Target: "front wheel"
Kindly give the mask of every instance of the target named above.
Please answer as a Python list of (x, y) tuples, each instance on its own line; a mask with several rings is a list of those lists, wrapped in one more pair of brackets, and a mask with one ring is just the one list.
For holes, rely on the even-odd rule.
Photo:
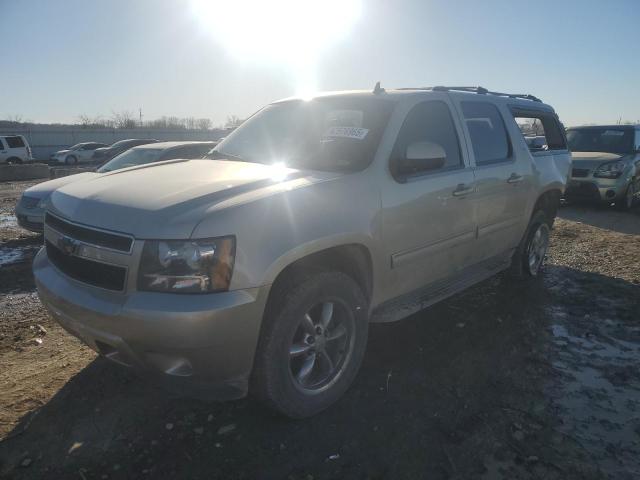
[(66, 157), (65, 162), (68, 165), (77, 164), (77, 157), (72, 155), (70, 155)]
[(634, 184), (635, 183), (631, 182), (626, 189), (624, 197), (620, 200), (616, 202), (616, 207), (620, 210), (625, 211), (629, 210), (633, 207), (635, 200), (635, 191)]
[(282, 292), (282, 298), (275, 298), (274, 306), (266, 317), (258, 347), (252, 379), (252, 392), (274, 409), (292, 418), (302, 418), (314, 415), (325, 409), (339, 399), (348, 388), (357, 374), (365, 352), (368, 329), (367, 302), (359, 286), (347, 275), (337, 272), (321, 272), (306, 277), (288, 292)]

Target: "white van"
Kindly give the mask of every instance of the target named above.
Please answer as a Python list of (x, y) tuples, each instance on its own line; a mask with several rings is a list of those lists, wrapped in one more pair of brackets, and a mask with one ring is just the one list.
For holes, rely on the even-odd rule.
[(32, 160), (31, 149), (26, 139), (21, 135), (0, 135), (0, 164), (18, 164)]

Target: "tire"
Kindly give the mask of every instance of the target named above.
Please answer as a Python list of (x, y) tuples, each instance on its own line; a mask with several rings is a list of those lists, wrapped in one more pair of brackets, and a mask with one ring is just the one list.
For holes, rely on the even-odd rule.
[(18, 157), (11, 157), (7, 159), (6, 163), (9, 164), (21, 164), (23, 163), (21, 159)]
[(513, 257), (511, 272), (516, 276), (529, 278), (538, 276), (542, 268), (545, 256), (548, 250), (551, 227), (552, 223), (543, 210), (537, 210), (532, 216), (524, 236)]
[(619, 200), (615, 203), (616, 208), (622, 211), (626, 211), (630, 210), (633, 206), (635, 202), (635, 190), (634, 183), (630, 182), (625, 191), (625, 194), (623, 198)]
[(72, 155), (70, 155), (65, 158), (65, 163), (68, 165), (77, 164), (78, 161), (76, 156)]
[(339, 399), (349, 387), (358, 372), (365, 352), (368, 332), (368, 304), (360, 288), (349, 276), (336, 272), (321, 272), (308, 275), (296, 282), (293, 288), (273, 293), (278, 296), (267, 311), (257, 349), (250, 389), (252, 393), (273, 409), (291, 418), (305, 418), (316, 414), (327, 408)]

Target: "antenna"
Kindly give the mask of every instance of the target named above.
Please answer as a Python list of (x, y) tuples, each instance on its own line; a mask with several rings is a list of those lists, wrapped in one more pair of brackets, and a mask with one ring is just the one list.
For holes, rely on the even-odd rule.
[(381, 87), (380, 82), (379, 80), (375, 85), (374, 90), (373, 88), (373, 93), (376, 94), (384, 93), (385, 91), (385, 89)]

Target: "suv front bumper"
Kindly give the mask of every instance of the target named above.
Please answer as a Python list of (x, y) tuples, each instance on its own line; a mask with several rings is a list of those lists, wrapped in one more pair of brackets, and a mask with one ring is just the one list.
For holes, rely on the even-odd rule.
[(208, 398), (225, 399), (239, 398), (246, 395), (268, 291), (267, 287), (200, 295), (171, 294), (148, 292), (117, 293), (82, 284), (65, 276), (50, 263), (43, 247), (34, 259), (33, 270), (40, 299), (58, 323), (101, 355), (117, 363), (130, 367), (170, 387)]
[(564, 195), (566, 199), (582, 200), (611, 203), (624, 198), (628, 184), (627, 176), (616, 179), (606, 179), (591, 176), (587, 178), (583, 177), (573, 177), (569, 179)]

